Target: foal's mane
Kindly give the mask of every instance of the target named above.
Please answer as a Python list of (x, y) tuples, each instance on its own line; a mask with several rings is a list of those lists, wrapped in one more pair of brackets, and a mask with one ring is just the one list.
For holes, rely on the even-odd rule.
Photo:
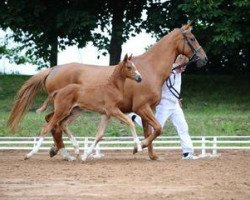
[(120, 77), (120, 75), (121, 69), (122, 69), (124, 64), (122, 60), (121, 62), (120, 62), (115, 66), (113, 71), (111, 75), (109, 76), (108, 81), (109, 82), (114, 80), (118, 78), (116, 77)]

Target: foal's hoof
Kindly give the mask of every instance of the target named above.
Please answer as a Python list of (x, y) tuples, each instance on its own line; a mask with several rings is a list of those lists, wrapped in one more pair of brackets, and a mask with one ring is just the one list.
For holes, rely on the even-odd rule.
[(55, 156), (56, 154), (57, 156), (58, 150), (56, 147), (51, 147), (50, 152), (49, 150), (49, 154), (51, 158)]
[(28, 160), (30, 157), (28, 154), (24, 156), (24, 160)]

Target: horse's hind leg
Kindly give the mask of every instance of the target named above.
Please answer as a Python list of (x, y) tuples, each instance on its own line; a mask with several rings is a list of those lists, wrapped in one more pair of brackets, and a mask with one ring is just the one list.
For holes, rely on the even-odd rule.
[(37, 153), (47, 133), (51, 131), (57, 124), (57, 123), (61, 121), (69, 115), (70, 111), (70, 107), (67, 108), (67, 105), (60, 105), (55, 111), (51, 119), (42, 129), (38, 143), (36, 144), (31, 152), (26, 155), (25, 159), (27, 159), (29, 158), (36, 153)]
[[(49, 153), (50, 157), (55, 157), (53, 156), (57, 155), (58, 151), (63, 148), (65, 148), (62, 138), (63, 132), (62, 128), (58, 125), (56, 125), (52, 128), (51, 133), (53, 137), (54, 143), (54, 144), (50, 149)], [(51, 113), (45, 116), (45, 120), (48, 122), (50, 121), (54, 113), (54, 112)]]
[(56, 154), (57, 156), (57, 154), (60, 149), (65, 148), (62, 138), (63, 132), (62, 128), (58, 125), (54, 125), (56, 126), (51, 130), (51, 132), (54, 142), (54, 144), (50, 149), (49, 153), (50, 157), (54, 157)]
[(33, 148), (32, 151), (27, 154), (24, 159), (28, 159), (38, 152), (44, 140), (44, 138), (48, 132), (52, 129), (53, 125), (52, 123), (48, 123), (44, 125), (40, 134), (39, 140)]

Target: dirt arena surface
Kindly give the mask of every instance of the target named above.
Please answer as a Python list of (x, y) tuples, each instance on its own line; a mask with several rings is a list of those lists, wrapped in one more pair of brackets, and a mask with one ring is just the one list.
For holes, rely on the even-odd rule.
[(29, 160), (23, 160), (23, 155), (29, 151), (0, 151), (0, 200), (7, 200), (11, 199), (20, 200), (37, 200), (44, 199), (48, 200), (109, 199), (148, 199), (195, 200), (199, 199), (210, 200), (226, 199), (231, 200), (245, 200), (250, 199), (250, 151), (221, 151), (221, 156), (217, 158), (205, 158), (191, 161), (181, 160), (179, 151), (157, 151), (161, 158), (159, 161), (150, 161), (147, 156), (147, 151), (137, 155), (131, 155), (131, 152), (104, 152), (106, 156), (100, 159), (90, 160), (84, 163), (79, 160), (72, 162), (63, 161), (60, 157), (50, 158), (45, 150), (34, 156)]

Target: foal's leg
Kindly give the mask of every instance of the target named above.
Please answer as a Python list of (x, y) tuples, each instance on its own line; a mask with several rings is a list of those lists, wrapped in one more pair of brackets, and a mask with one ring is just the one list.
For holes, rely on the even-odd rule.
[(82, 110), (81, 110), (77, 107), (75, 108), (73, 108), (70, 115), (67, 117), (61, 125), (61, 127), (66, 135), (67, 135), (72, 144), (73, 144), (75, 152), (76, 155), (79, 156), (79, 144), (76, 139), (72, 133), (68, 128), (69, 124), (70, 124), (81, 114)]
[(34, 155), (36, 153), (37, 153), (47, 133), (51, 131), (56, 124), (61, 121), (69, 115), (70, 111), (70, 105), (68, 105), (68, 109), (66, 105), (61, 104), (55, 111), (51, 119), (42, 129), (38, 143), (36, 144), (31, 152), (26, 155), (25, 159), (27, 159)]
[(69, 129), (68, 130), (67, 124), (63, 124), (65, 123), (61, 124), (61, 126), (64, 132), (68, 137), (71, 142), (72, 143), (75, 150), (75, 153), (78, 157), (79, 155), (79, 144), (78, 142), (73, 135)]
[(119, 110), (120, 109), (116, 108), (115, 109), (111, 111), (111, 115), (112, 115), (120, 120), (129, 126), (133, 137), (134, 139), (135, 144), (136, 142), (136, 147), (134, 147), (138, 150), (136, 151), (142, 151), (142, 146), (140, 141), (138, 137), (136, 132), (135, 125), (131, 119), (132, 118), (130, 118)]
[(51, 101), (51, 96), (48, 96), (46, 100), (45, 100), (43, 104), (40, 108), (35, 111), (38, 113), (40, 113), (46, 110), (50, 101)]
[(82, 156), (82, 160), (84, 161), (92, 154), (93, 150), (96, 146), (98, 143), (102, 138), (106, 129), (110, 119), (110, 117), (106, 115), (102, 115), (101, 118), (100, 125), (99, 123), (98, 129), (95, 140), (91, 145), (87, 151), (86, 150)]

